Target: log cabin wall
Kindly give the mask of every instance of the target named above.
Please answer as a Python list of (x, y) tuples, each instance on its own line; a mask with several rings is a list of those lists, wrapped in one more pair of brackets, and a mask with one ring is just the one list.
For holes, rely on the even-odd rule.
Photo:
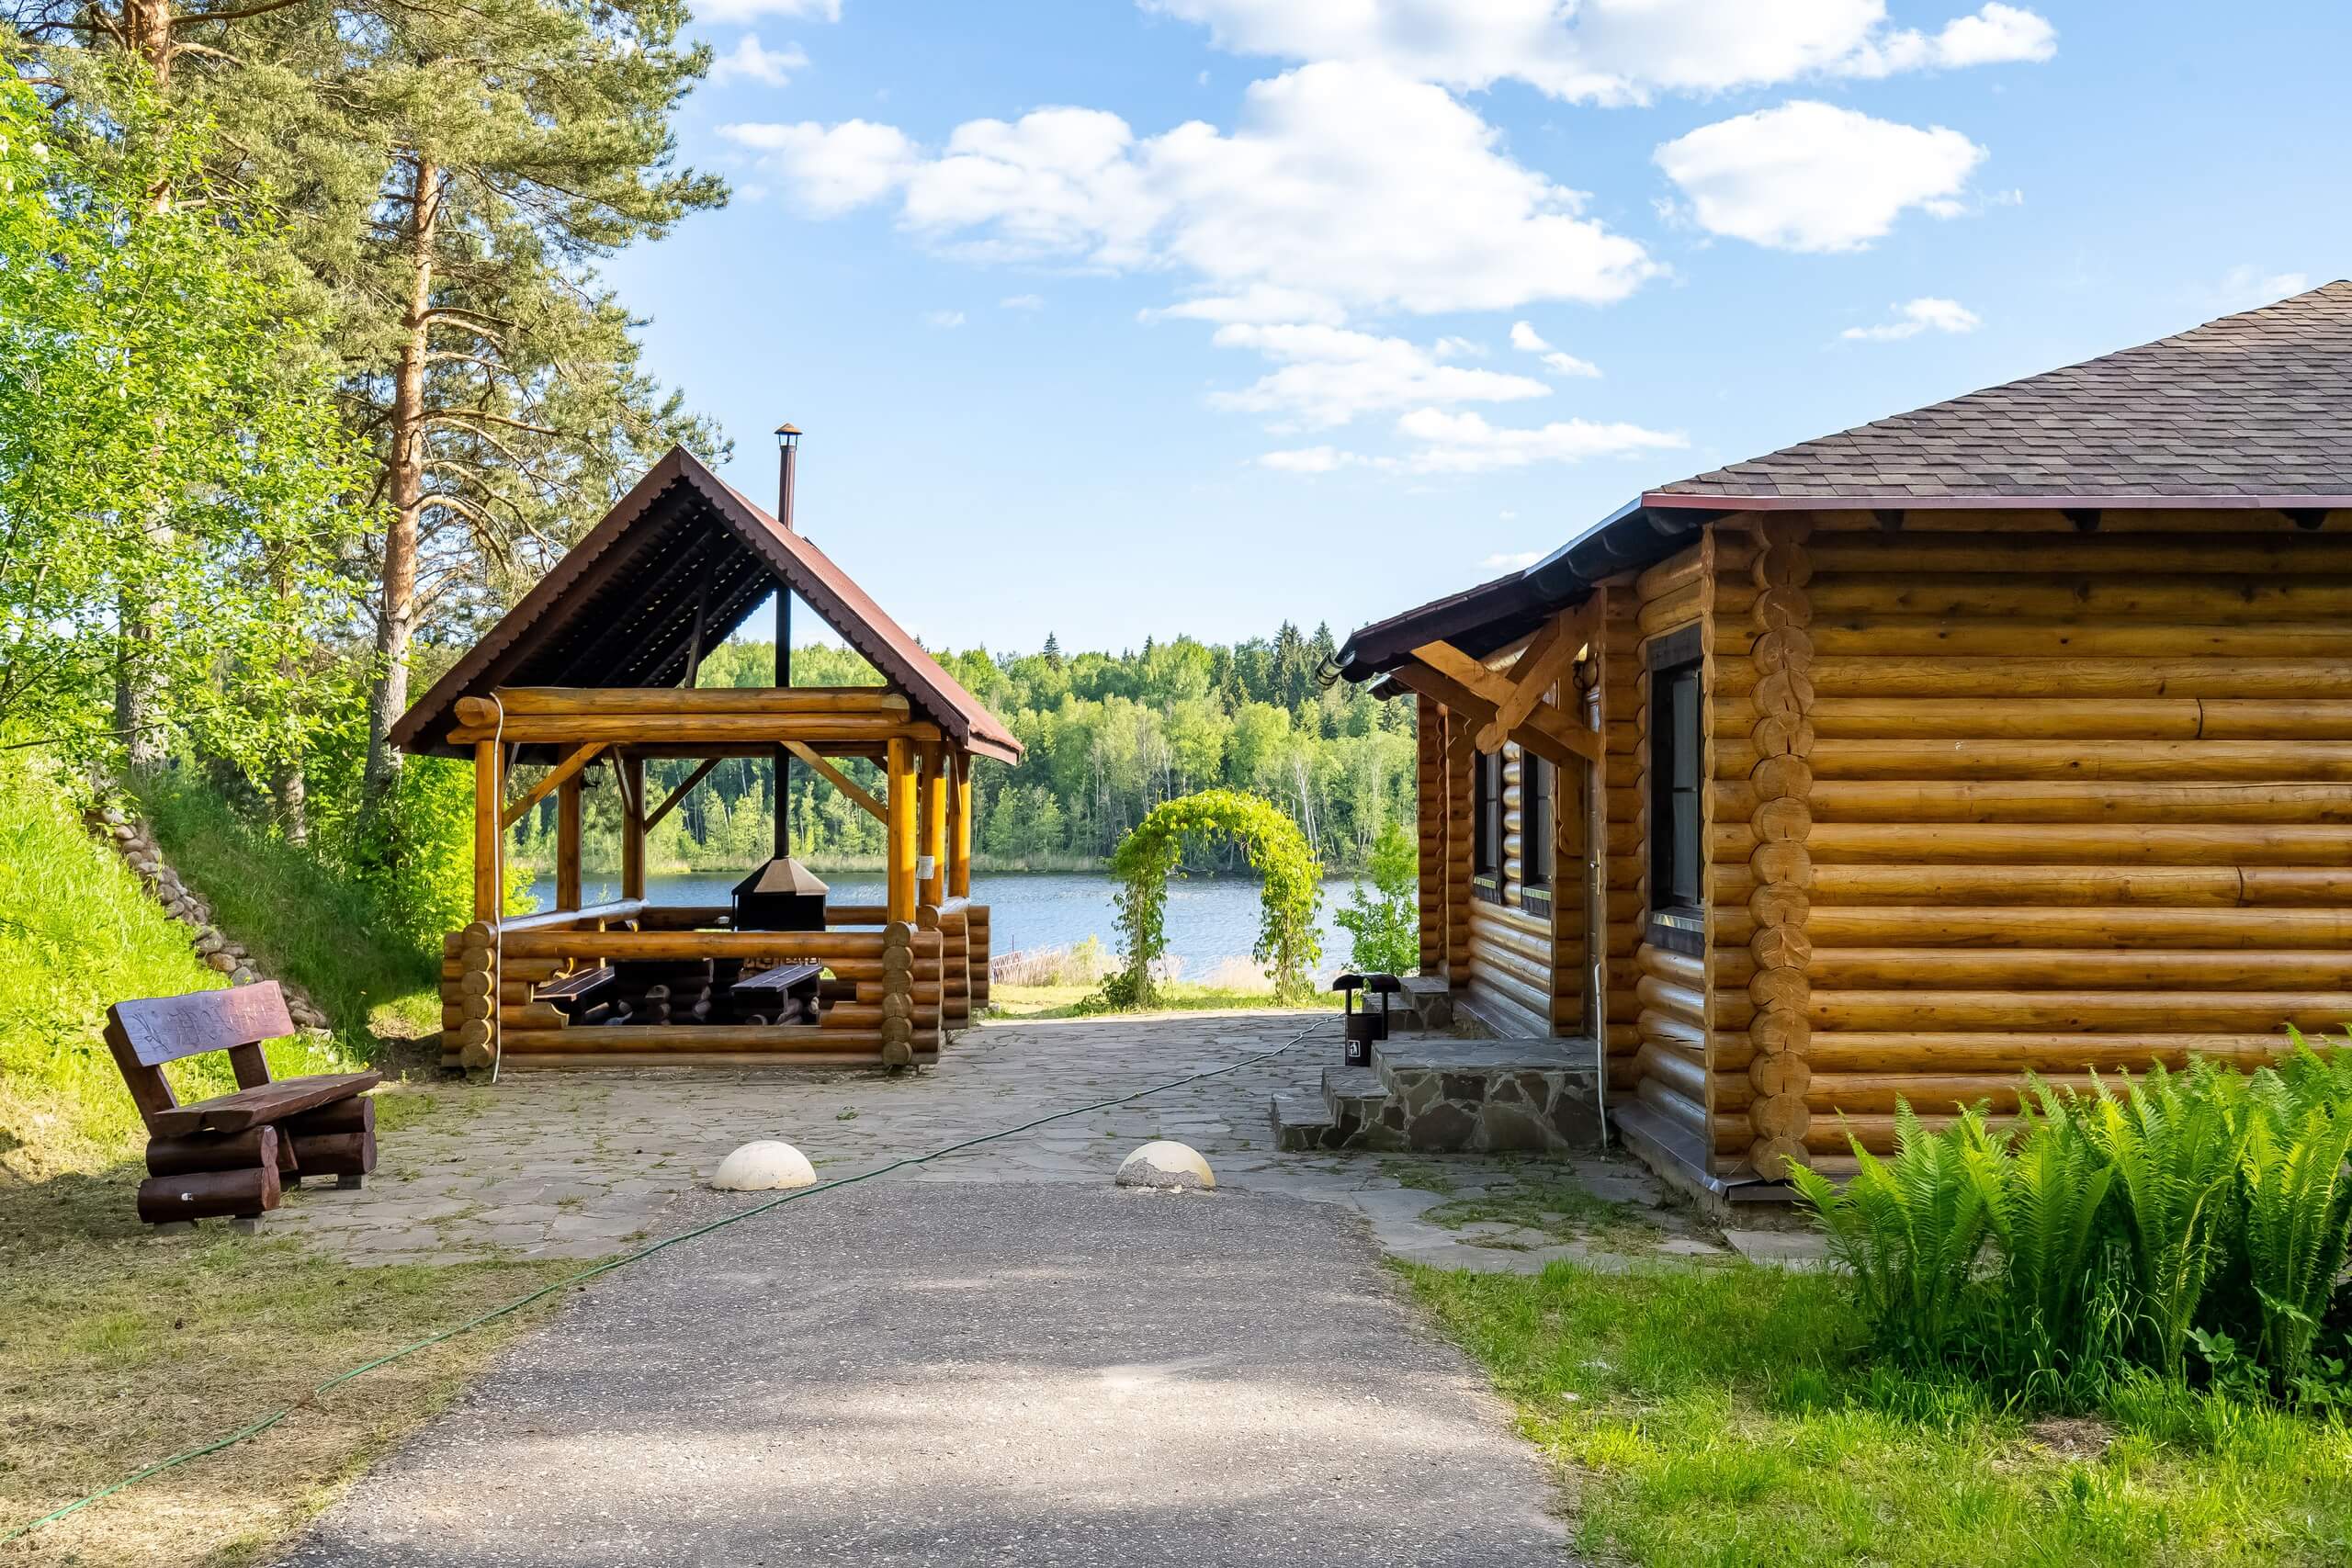
[(1553, 1034), (1555, 994), (1563, 987), (1555, 964), (1549, 891), (1532, 899), (1525, 883), (1528, 857), (1523, 831), (1529, 777), (1537, 761), (1511, 743), (1501, 748), (1502, 827), (1498, 876), (1474, 879), (1468, 910), (1468, 999), (1484, 1021), (1504, 1037), (1541, 1038)]
[(1616, 1095), (1635, 1095), (1639, 1079), (1639, 964), (1646, 864), (1645, 852), (1646, 815), (1642, 736), (1648, 682), (1641, 666), (1636, 596), (1631, 576), (1602, 585), (1597, 693), (1604, 747), (1598, 816), (1601, 856), (1597, 940), (1602, 964), (1600, 1024), (1606, 1043), (1610, 1092)]
[(1446, 896), (1445, 719), (1442, 705), (1428, 696), (1417, 696), (1416, 702), (1419, 968), (1423, 975), (1444, 974)]
[[(2192, 1052), (2251, 1066), (2278, 1053), (2282, 1024), (2338, 1031), (2352, 1012), (2352, 540), (2251, 515), (2107, 513), (2088, 533), (2057, 513), (1911, 515), (1898, 533), (1860, 513), (1776, 522), (1758, 559), (1782, 622), (1721, 636), (1714, 687), (1717, 952), (1747, 953), (1715, 974), (1717, 1152), (1770, 1153), (1792, 1140), (1836, 1169), (1848, 1151), (1840, 1114), (1869, 1147), (1891, 1147), (1896, 1097), (1930, 1114), (1980, 1100), (2014, 1108), (2026, 1072), (2083, 1085), (2087, 1070), (2181, 1064)], [(1740, 978), (1784, 1035), (1784, 1066), (1766, 1073), (1728, 1017)], [(1756, 1124), (1769, 1080), (1810, 1111), (1794, 1134)], [(1727, 1114), (1745, 1076), (1750, 1119), (1736, 1126)]]
[[(1631, 608), (1631, 626), (1610, 619), (1611, 648), (1629, 673), (1632, 700), (1610, 702), (1611, 728), (1632, 724), (1631, 766), (1616, 761), (1612, 736), (1610, 888), (1612, 945), (1627, 951), (1631, 964), (1611, 966), (1610, 1016), (1612, 1053), (1629, 1043), (1634, 1053), (1624, 1089), (1676, 1128), (1716, 1169), (1729, 1169), (1747, 1155), (1747, 1098), (1719, 1082), (1710, 1044), (1714, 1018), (1711, 960), (1719, 942), (1745, 942), (1745, 925), (1717, 931), (1723, 914), (1713, 886), (1712, 826), (1724, 809), (1724, 790), (1711, 784), (1724, 743), (1712, 702), (1720, 619), (1743, 626), (1753, 594), (1744, 585), (1753, 551), (1744, 534), (1711, 529), (1689, 548), (1633, 578), (1622, 596)], [(1706, 904), (1695, 939), (1669, 944), (1650, 929), (1663, 895), (1650, 885), (1653, 823), (1649, 807), (1653, 742), (1649, 729), (1652, 645), (1668, 637), (1694, 644), (1701, 667), (1699, 885)], [(1745, 1010), (1735, 1010), (1733, 1022), (1745, 1026)], [(1628, 819), (1636, 826), (1631, 834), (1617, 830)]]

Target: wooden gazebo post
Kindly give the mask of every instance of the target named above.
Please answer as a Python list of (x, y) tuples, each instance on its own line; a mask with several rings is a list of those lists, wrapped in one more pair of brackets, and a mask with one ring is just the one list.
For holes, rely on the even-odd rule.
[(634, 753), (623, 753), (620, 763), (622, 785), (621, 876), (621, 897), (640, 900), (645, 897), (645, 759)]
[(503, 832), (502, 757), (498, 742), (485, 739), (475, 744), (475, 821), (473, 913), (476, 920), (496, 922), (503, 910), (500, 852)]
[(582, 801), (581, 782), (576, 775), (560, 785), (557, 797), (556, 908), (577, 909), (582, 906)]

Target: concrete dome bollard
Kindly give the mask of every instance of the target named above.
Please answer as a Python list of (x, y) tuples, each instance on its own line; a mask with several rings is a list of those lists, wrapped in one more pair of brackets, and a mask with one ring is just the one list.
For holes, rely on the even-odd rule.
[(749, 1143), (736, 1149), (723, 1160), (708, 1184), (713, 1190), (748, 1191), (799, 1188), (813, 1185), (818, 1179), (809, 1161), (794, 1145), (779, 1141), (769, 1140)]
[(1114, 1183), (1122, 1187), (1178, 1190), (1206, 1190), (1216, 1185), (1211, 1168), (1198, 1152), (1179, 1141), (1157, 1140), (1139, 1146), (1124, 1160), (1117, 1172)]

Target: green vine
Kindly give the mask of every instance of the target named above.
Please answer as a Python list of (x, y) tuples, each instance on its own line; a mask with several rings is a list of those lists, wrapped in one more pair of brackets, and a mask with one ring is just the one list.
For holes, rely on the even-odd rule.
[(1101, 1001), (1114, 1010), (1149, 1007), (1159, 998), (1150, 966), (1166, 951), (1165, 906), (1168, 876), (1176, 869), (1184, 842), (1193, 835), (1221, 831), (1240, 844), (1249, 865), (1262, 878), (1261, 932), (1252, 954), (1273, 982), (1275, 1000), (1288, 1005), (1304, 1001), (1312, 994), (1313, 972), (1322, 953), (1314, 919), (1320, 896), (1321, 867), (1297, 827), (1273, 805), (1257, 796), (1219, 789), (1197, 793), (1159, 805), (1120, 844), (1112, 860), (1112, 871), (1123, 883), (1116, 921), (1127, 966), (1104, 981)]

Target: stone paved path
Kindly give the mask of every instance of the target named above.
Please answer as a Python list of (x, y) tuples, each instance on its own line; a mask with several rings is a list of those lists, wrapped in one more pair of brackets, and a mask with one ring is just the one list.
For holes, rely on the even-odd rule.
[(760, 1137), (797, 1145), (827, 1178), (865, 1170), (1080, 1104), (1103, 1100), (1277, 1048), (1311, 1023), (1317, 1033), (1272, 1060), (1053, 1124), (888, 1178), (891, 1183), (1103, 1183), (1136, 1144), (1165, 1136), (1201, 1149), (1225, 1189), (1288, 1194), (1354, 1207), (1390, 1253), (1442, 1267), (1533, 1270), (1555, 1257), (1609, 1262), (1657, 1256), (1719, 1257), (1724, 1249), (1629, 1157), (1547, 1164), (1465, 1156), (1439, 1159), (1277, 1153), (1265, 1111), (1273, 1092), (1314, 1095), (1321, 1067), (1338, 1056), (1338, 1021), (1331, 1014), (1261, 1012), (992, 1024), (958, 1036), (937, 1066), (915, 1077), (805, 1068), (517, 1073), (497, 1085), (433, 1089), (424, 1098), (433, 1112), (381, 1134), (382, 1164), (363, 1192), (297, 1190), (267, 1225), (365, 1263), (454, 1261), (492, 1252), (595, 1258), (681, 1228), (697, 1186), (730, 1148)]

